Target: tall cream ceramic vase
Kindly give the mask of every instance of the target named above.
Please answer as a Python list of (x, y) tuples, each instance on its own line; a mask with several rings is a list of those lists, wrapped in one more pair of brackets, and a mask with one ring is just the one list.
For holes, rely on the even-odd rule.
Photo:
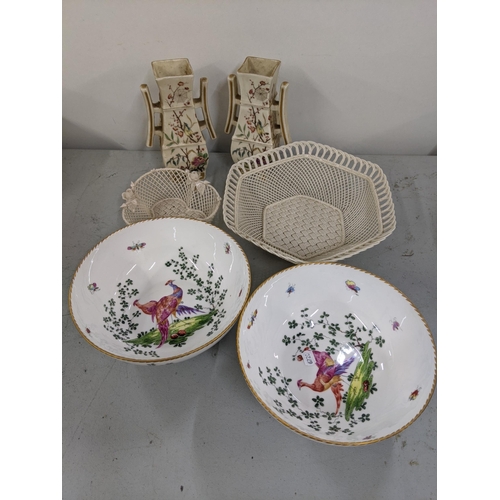
[[(211, 138), (215, 139), (216, 135), (212, 125), (208, 111), (207, 96), (207, 78), (200, 78), (200, 98), (193, 98), (193, 87), (194, 77), (192, 68), (188, 59), (172, 59), (151, 62), (152, 68), (159, 90), (160, 102), (153, 103), (147, 84), (142, 84), (141, 88), (148, 113), (148, 132), (146, 145), (152, 148), (155, 134), (159, 137), (164, 166), (168, 168), (177, 168), (191, 172), (196, 172), (201, 180), (205, 177), (209, 157), (206, 142), (202, 133), (203, 129), (207, 128)], [(198, 120), (195, 109), (202, 107), (204, 120)]]
[(228, 75), (229, 95), (229, 109), (226, 124), (225, 132), (229, 134), (233, 133), (231, 145), (231, 155), (234, 162), (279, 146), (282, 138), (285, 144), (291, 143), (286, 113), (286, 94), (289, 83), (284, 81), (281, 85), (279, 102), (276, 98), (278, 74), (281, 62), (276, 60), (248, 56), (235, 74)]

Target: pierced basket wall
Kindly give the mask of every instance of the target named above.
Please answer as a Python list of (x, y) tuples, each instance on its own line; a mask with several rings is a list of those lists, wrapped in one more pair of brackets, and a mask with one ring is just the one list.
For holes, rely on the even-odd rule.
[(130, 224), (153, 218), (172, 217), (181, 217), (194, 219), (206, 222), (211, 222), (219, 209), (221, 199), (215, 188), (206, 181), (202, 181), (191, 178), (189, 173), (179, 169), (159, 168), (142, 175), (122, 196), (125, 202), (122, 206), (122, 217), (126, 223)]
[(328, 146), (310, 142), (294, 142), (242, 160), (233, 165), (227, 177), (223, 205), (223, 215), (226, 225), (238, 235), (266, 250), (292, 263), (321, 262), (334, 262), (347, 258), (376, 245), (389, 236), (395, 230), (396, 222), (393, 201), (387, 178), (379, 166)]

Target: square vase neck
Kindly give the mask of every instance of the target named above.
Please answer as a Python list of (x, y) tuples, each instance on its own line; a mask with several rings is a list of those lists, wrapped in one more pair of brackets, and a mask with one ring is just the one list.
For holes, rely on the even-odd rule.
[(153, 73), (156, 79), (184, 76), (193, 76), (193, 72), (192, 68), (188, 59), (183, 58), (181, 59), (170, 59), (166, 60), (154, 61), (150, 64), (152, 64)]
[(248, 56), (240, 67), (237, 71), (238, 74), (244, 74), (264, 76), (270, 78), (275, 76), (280, 67), (281, 61), (277, 60)]

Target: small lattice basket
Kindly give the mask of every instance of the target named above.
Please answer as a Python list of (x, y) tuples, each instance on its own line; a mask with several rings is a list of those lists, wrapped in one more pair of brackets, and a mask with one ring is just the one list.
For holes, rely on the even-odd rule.
[(221, 198), (215, 188), (207, 181), (201, 181), (196, 173), (189, 173), (180, 169), (166, 168), (159, 168), (142, 175), (136, 182), (131, 182), (131, 187), (121, 194), (126, 203), (121, 204), (123, 220), (128, 224), (155, 218), (180, 217), (194, 219), (206, 222), (211, 222), (216, 214), (220, 206)]
[(389, 236), (397, 226), (391, 192), (386, 176), (379, 166), (328, 146), (310, 142), (294, 142), (242, 160), (232, 166), (227, 178), (223, 206), (223, 216), (227, 227), (243, 238), (272, 253), (292, 263), (333, 262), (347, 258), (376, 245)]

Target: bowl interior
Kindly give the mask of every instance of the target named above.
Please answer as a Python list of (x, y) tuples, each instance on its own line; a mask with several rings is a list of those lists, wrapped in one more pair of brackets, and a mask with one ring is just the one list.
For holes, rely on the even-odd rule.
[(414, 421), (426, 407), (434, 389), (436, 378), (435, 346), (430, 331), (420, 314), (402, 293), (380, 278), (358, 269), (340, 264), (326, 263), (295, 266), (270, 278), (256, 290), (243, 310), (239, 324), (237, 346), (241, 365), (246, 381), (259, 402), (274, 416), (289, 428), (307, 437), (333, 444), (366, 444), (384, 439), (400, 431)]
[(70, 292), (70, 305), (73, 319), (81, 334), (96, 348), (114, 357), (133, 362), (159, 363), (180, 361), (196, 355), (220, 340), (235, 322), (250, 291), (250, 273), (247, 258), (237, 243), (223, 231), (207, 223), (183, 218), (145, 220), (126, 227), (112, 234), (89, 252), (75, 273)]

